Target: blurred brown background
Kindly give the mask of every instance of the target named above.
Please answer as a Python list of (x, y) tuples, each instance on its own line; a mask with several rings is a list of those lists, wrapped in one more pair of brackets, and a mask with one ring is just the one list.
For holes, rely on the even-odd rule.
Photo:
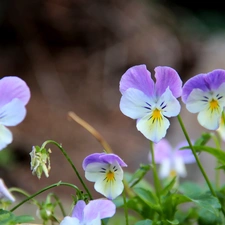
[[(14, 141), (7, 149), (0, 152), (0, 175), (9, 187), (16, 186), (23, 188), (32, 194), (41, 188), (61, 180), (73, 183), (80, 186), (74, 173), (61, 153), (56, 147), (49, 145), (52, 150), (51, 159), (51, 170), (49, 179), (43, 177), (39, 180), (31, 174), (29, 153), (34, 145), (40, 145), (46, 140), (51, 139), (61, 143), (83, 175), (82, 160), (89, 154), (102, 151), (101, 145), (84, 129), (74, 122), (68, 120), (67, 114), (70, 110), (75, 112), (99, 131), (105, 138), (114, 150), (128, 165), (127, 171), (133, 172), (141, 163), (147, 163), (146, 157), (149, 150), (149, 142), (136, 129), (134, 121), (124, 116), (119, 109), (120, 94), (118, 89), (121, 76), (130, 66), (145, 63), (154, 76), (154, 67), (161, 65), (170, 66), (177, 70), (184, 82), (190, 77), (199, 73), (205, 73), (217, 68), (225, 68), (225, 15), (218, 1), (214, 8), (206, 3), (198, 8), (195, 3), (191, 4), (184, 1), (157, 1), (111, 0), (107, 1), (75, 0), (0, 0), (0, 76), (15, 75), (25, 80), (30, 87), (32, 96), (27, 108), (27, 117), (20, 125), (10, 128), (14, 135)], [(205, 130), (197, 124), (196, 114), (191, 116), (183, 106), (182, 115), (190, 135), (193, 139), (199, 136)], [(177, 123), (177, 119), (173, 118), (167, 136), (174, 146), (183, 138), (183, 134)], [(188, 167), (190, 179), (202, 182), (199, 169), (195, 165)], [(213, 166), (214, 160), (209, 156), (203, 156), (202, 160), (205, 165), (208, 173), (213, 175)], [(68, 188), (53, 189), (64, 196), (70, 198)], [(92, 187), (93, 183), (86, 182)]]

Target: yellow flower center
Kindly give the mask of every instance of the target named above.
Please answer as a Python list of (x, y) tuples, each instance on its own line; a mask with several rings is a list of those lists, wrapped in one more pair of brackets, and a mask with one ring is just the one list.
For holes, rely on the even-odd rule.
[(172, 178), (176, 176), (177, 174), (175, 170), (171, 170), (170, 173), (170, 177), (172, 177)]
[(161, 120), (162, 118), (161, 111), (160, 110), (156, 108), (157, 109), (154, 109), (152, 116), (153, 122), (156, 120)]
[(217, 100), (213, 99), (212, 99), (209, 104), (210, 104), (210, 108), (211, 110), (215, 110), (219, 108), (219, 105)]
[(115, 176), (114, 172), (110, 171), (106, 174), (106, 177), (107, 181), (111, 181), (115, 180)]

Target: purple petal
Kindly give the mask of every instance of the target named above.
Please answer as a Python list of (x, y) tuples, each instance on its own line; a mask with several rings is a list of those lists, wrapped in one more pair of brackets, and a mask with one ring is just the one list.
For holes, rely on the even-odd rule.
[(194, 163), (196, 161), (194, 156), (191, 150), (189, 149), (185, 150), (181, 150), (179, 149), (186, 146), (190, 146), (189, 145), (187, 141), (182, 141), (184, 142), (181, 142), (176, 146), (174, 155), (175, 157), (179, 157), (182, 158), (182, 159), (185, 164)]
[(116, 161), (118, 162), (120, 166), (125, 167), (127, 166), (123, 160), (118, 156), (114, 154), (99, 153), (96, 153), (92, 154), (86, 157), (83, 162), (82, 166), (84, 170), (85, 170), (88, 164), (93, 163), (107, 163), (111, 164)]
[(120, 166), (123, 167), (127, 167), (127, 164), (118, 156), (114, 154), (104, 154), (100, 156), (100, 159), (103, 160), (101, 161), (106, 163), (113, 164), (116, 160)]
[[(166, 139), (164, 139), (160, 140), (157, 144), (154, 144), (154, 150), (155, 162), (157, 163), (161, 163), (165, 160), (167, 160), (171, 158), (172, 148), (170, 144)], [(149, 158), (151, 162), (151, 154), (149, 154)]]
[(182, 82), (177, 72), (173, 69), (169, 67), (163, 66), (159, 66), (155, 68), (156, 86), (156, 92), (157, 96), (161, 96), (166, 90), (169, 87), (171, 91), (176, 98), (180, 97), (182, 93)]
[(86, 207), (86, 203), (82, 200), (79, 200), (76, 204), (74, 208), (72, 213), (72, 217), (76, 217), (79, 221), (82, 221), (84, 218), (84, 208)]
[(183, 87), (182, 100), (185, 104), (191, 92), (196, 88), (200, 89), (205, 92), (209, 92), (209, 91), (218, 89), (221, 84), (225, 82), (225, 70), (218, 69), (206, 74), (200, 74), (195, 76), (191, 78), (185, 83)]
[(30, 90), (26, 83), (21, 79), (19, 77), (13, 76), (8, 76), (10, 77), (5, 77), (0, 80), (0, 94), (1, 98), (0, 99), (0, 107), (10, 102), (12, 99), (17, 98), (25, 105), (27, 104), (30, 98)]
[(101, 159), (100, 161), (100, 157), (102, 154), (106, 154), (104, 153), (94, 153), (86, 157), (83, 161), (82, 166), (84, 170), (86, 169), (87, 165), (91, 163), (98, 162), (102, 163)]
[(132, 88), (137, 89), (141, 91), (148, 96), (153, 96), (154, 94), (154, 83), (151, 77), (151, 75), (149, 71), (147, 70), (146, 65), (140, 65), (129, 68), (125, 73), (124, 73), (120, 81), (120, 92), (123, 94), (127, 89)]
[(87, 206), (85, 207), (84, 212), (84, 217), (86, 221), (90, 221), (94, 220), (99, 214), (101, 220), (102, 219), (112, 217), (115, 213), (116, 209), (115, 205), (112, 201), (105, 199), (96, 199), (98, 200), (93, 200), (89, 202)]

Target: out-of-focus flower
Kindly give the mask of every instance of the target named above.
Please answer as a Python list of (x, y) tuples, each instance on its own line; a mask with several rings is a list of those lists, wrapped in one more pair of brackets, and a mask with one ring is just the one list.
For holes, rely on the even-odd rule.
[(49, 172), (51, 168), (50, 163), (50, 155), (51, 151), (50, 149), (46, 150), (45, 148), (41, 148), (38, 146), (33, 146), (32, 150), (30, 153), (31, 159), (31, 163), (30, 163), (33, 176), (34, 175), (38, 175), (36, 176), (40, 179), (43, 172), (47, 178), (49, 176)]
[(85, 171), (85, 175), (86, 179), (90, 181), (95, 183), (94, 187), (96, 191), (102, 194), (109, 199), (114, 199), (121, 194), (124, 188), (123, 181), (122, 183), (123, 177), (123, 171), (121, 167), (125, 167), (127, 166), (122, 159), (118, 156), (114, 154), (99, 153), (95, 153), (86, 157), (83, 162), (83, 168)]
[(155, 70), (156, 84), (153, 80), (150, 73), (147, 69), (145, 65), (139, 65), (129, 68), (123, 75), (120, 82), (120, 91), (122, 95), (120, 103), (120, 108), (123, 114), (133, 119), (137, 119), (137, 128), (145, 137), (154, 142), (157, 142), (165, 136), (170, 124), (169, 120), (165, 117), (173, 117), (178, 115), (180, 111), (180, 104), (176, 98), (180, 97), (182, 92), (182, 82), (177, 72), (173, 69), (169, 67), (163, 66), (156, 67)]
[(28, 102), (30, 98), (30, 91), (27, 85), (23, 80), (18, 77), (14, 76), (10, 76), (0, 79), (0, 97), (1, 95), (0, 102), (0, 131), (1, 135), (0, 136), (0, 151), (13, 141), (13, 136), (11, 132), (6, 126), (15, 126), (19, 124), (19, 123), (23, 121), (26, 115), (26, 109), (25, 107)]
[[(185, 164), (195, 163), (195, 158), (191, 150), (178, 150), (182, 147), (188, 146), (188, 143), (185, 141), (179, 143), (173, 150), (170, 144), (166, 139), (162, 139), (160, 142), (154, 145), (154, 150), (155, 162), (160, 165), (159, 175), (162, 179), (164, 178), (177, 176), (184, 177), (187, 175)], [(149, 154), (149, 158), (150, 162), (152, 160), (151, 155), (152, 154)]]
[(224, 118), (222, 115), (220, 125), (218, 129), (217, 130), (217, 131), (219, 135), (222, 139), (224, 142), (225, 140), (225, 123)]
[(219, 128), (222, 112), (225, 105), (225, 70), (218, 69), (206, 74), (200, 74), (193, 77), (186, 82), (183, 87), (182, 99), (185, 104), (187, 109), (192, 113), (198, 113), (198, 122), (204, 127), (210, 130), (215, 130)]
[(67, 216), (61, 221), (60, 225), (101, 225), (101, 219), (108, 218), (112, 217), (115, 213), (116, 209), (115, 205), (112, 201), (105, 199), (96, 199), (98, 200), (94, 200), (90, 201), (87, 206), (83, 200), (79, 200), (75, 206), (71, 217)]
[(1, 178), (0, 181), (0, 200), (3, 199), (10, 200), (8, 201), (14, 202), (15, 200), (15, 199), (6, 186), (3, 180)]

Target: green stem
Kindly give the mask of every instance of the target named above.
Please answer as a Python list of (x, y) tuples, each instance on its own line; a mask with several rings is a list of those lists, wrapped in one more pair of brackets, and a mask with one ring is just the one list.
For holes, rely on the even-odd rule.
[(152, 164), (153, 176), (155, 188), (156, 193), (160, 204), (161, 204), (160, 195), (161, 186), (157, 172), (156, 167), (154, 152), (153, 142), (150, 141), (150, 150), (152, 158)]
[(123, 197), (124, 205), (124, 209), (125, 217), (126, 225), (129, 225), (128, 214), (128, 210), (127, 206), (126, 195), (125, 191), (123, 191)]
[(33, 198), (46, 191), (52, 188), (62, 185), (72, 187), (76, 189), (76, 191), (80, 191), (77, 186), (74, 185), (69, 183), (63, 182), (60, 181), (60, 182), (50, 185), (40, 190), (32, 195), (31, 195), (22, 201), (10, 210), (12, 212), (18, 208), (20, 206), (26, 202), (33, 199)]
[(54, 195), (56, 194), (51, 193), (51, 196), (53, 196), (59, 207), (62, 213), (63, 217), (67, 216), (66, 215), (66, 213), (60, 200), (58, 197), (59, 196)]
[[(177, 117), (180, 124), (182, 130), (186, 139), (195, 158), (197, 164), (207, 184), (211, 192), (214, 197), (218, 198), (219, 202), (220, 200), (216, 194), (213, 188), (205, 171), (200, 161), (192, 144), (188, 134), (186, 130), (182, 120), (179, 114)], [(225, 217), (225, 212), (222, 206), (221, 205), (221, 209)]]
[(56, 142), (52, 140), (48, 140), (46, 141), (42, 144), (41, 148), (44, 148), (47, 144), (51, 143), (57, 146), (61, 151), (65, 157), (72, 167), (77, 176), (81, 183), (83, 187), (86, 191), (89, 196), (90, 200), (92, 200), (93, 199), (91, 194), (84, 182), (76, 168), (72, 161), (66, 152), (62, 147), (61, 145)]

